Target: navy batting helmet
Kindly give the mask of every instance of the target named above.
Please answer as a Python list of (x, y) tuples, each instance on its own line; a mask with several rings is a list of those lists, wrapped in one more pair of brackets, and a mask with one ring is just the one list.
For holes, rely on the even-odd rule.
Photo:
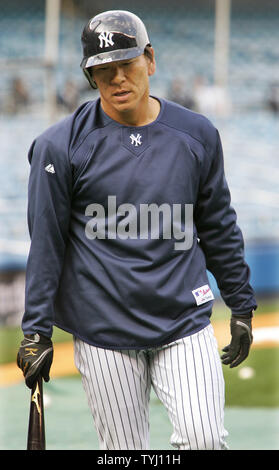
[(84, 29), (81, 38), (83, 50), (83, 58), (80, 65), (86, 77), (93, 88), (97, 87), (88, 69), (96, 65), (133, 58), (143, 54), (146, 46), (151, 46), (145, 26), (141, 19), (131, 12), (120, 10), (112, 10), (97, 15), (89, 20)]

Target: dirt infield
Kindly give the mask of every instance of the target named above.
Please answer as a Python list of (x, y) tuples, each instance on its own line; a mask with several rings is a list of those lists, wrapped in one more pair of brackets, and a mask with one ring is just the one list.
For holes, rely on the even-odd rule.
[[(253, 335), (254, 337), (253, 348), (260, 348), (279, 347), (279, 312), (257, 316), (253, 320)], [(78, 373), (74, 363), (73, 352), (73, 345), (71, 341), (66, 343), (55, 343), (54, 348), (54, 358), (51, 370), (51, 378), (73, 375)], [(5, 364), (0, 366), (0, 386), (9, 386), (23, 381), (22, 373), (15, 363)], [(230, 340), (229, 321), (212, 321), (216, 337), (220, 348), (228, 344)]]

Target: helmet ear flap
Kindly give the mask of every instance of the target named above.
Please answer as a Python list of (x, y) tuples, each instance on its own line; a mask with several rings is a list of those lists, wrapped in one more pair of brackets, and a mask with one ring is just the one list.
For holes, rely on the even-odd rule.
[(88, 68), (84, 68), (83, 70), (84, 74), (86, 77), (90, 85), (93, 89), (97, 89), (98, 88), (97, 85), (92, 76), (92, 67)]

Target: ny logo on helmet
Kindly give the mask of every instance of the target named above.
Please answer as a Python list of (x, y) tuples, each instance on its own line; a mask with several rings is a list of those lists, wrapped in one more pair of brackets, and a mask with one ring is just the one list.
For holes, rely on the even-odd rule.
[(100, 41), (100, 48), (112, 46), (114, 45), (114, 43), (112, 39), (113, 35), (113, 33), (109, 32), (104, 32), (103, 30), (103, 32), (99, 34), (98, 38)]
[(137, 146), (142, 144), (141, 139), (142, 138), (141, 134), (138, 133), (136, 136), (133, 134), (130, 135), (131, 143), (131, 144), (136, 146), (137, 148)]

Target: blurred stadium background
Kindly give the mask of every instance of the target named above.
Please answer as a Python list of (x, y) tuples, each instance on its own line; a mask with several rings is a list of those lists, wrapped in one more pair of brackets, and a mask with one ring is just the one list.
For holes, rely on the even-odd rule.
[[(226, 421), (231, 449), (279, 449), (279, 373), (278, 369), (279, 345), (279, 63), (279, 2), (275, 0), (221, 0), (169, 1), (55, 0), (11, 0), (7, 2), (0, 0), (0, 221), (0, 418), (1, 422), (0, 449), (25, 449), (29, 394), (14, 363), (21, 335), (20, 324), (24, 306), (25, 268), (29, 245), (26, 211), (29, 167), (27, 153), (33, 139), (47, 127), (75, 109), (82, 102), (96, 98), (99, 92), (90, 89), (80, 70), (81, 52), (80, 37), (83, 26), (90, 17), (106, 9), (127, 9), (139, 15), (146, 24), (157, 58), (157, 72), (151, 79), (152, 94), (172, 99), (208, 116), (220, 131), (224, 149), (226, 174), (231, 190), (232, 199), (246, 243), (246, 256), (251, 268), (251, 281), (257, 293), (259, 306), (255, 319), (255, 341), (250, 356), (242, 367), (232, 371), (224, 369), (226, 384)], [(52, 381), (45, 385), (47, 438), (48, 449), (97, 449), (96, 439), (80, 382), (72, 366), (72, 355), (69, 335), (55, 330), (56, 349)], [(151, 443), (154, 449), (168, 449), (170, 428), (165, 413), (154, 395), (151, 402)], [(214, 279), (210, 277), (216, 297), (216, 304), (213, 318), (220, 348), (228, 342), (229, 314), (221, 299)]]

